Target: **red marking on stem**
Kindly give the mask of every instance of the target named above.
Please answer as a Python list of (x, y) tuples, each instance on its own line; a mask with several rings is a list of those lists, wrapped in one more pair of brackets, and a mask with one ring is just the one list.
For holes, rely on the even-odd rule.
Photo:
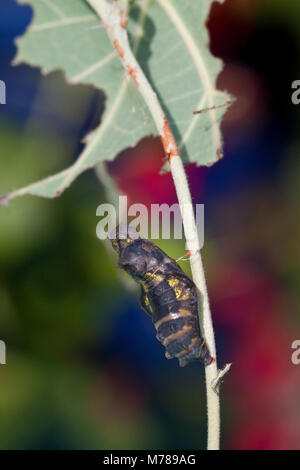
[(113, 40), (115, 41), (113, 43), (116, 50), (121, 59), (123, 59), (124, 55), (124, 52), (119, 43), (117, 40)]
[(137, 80), (137, 73), (138, 73), (136, 68), (132, 67), (129, 64), (127, 67), (129, 75), (130, 75), (134, 82), (137, 87), (139, 87), (139, 84)]
[(129, 19), (126, 13), (124, 12), (122, 12), (120, 16), (120, 24), (123, 29), (125, 29), (128, 23)]
[(169, 124), (165, 116), (164, 120), (163, 131), (161, 135), (161, 138), (164, 149), (170, 163), (171, 158), (176, 155), (178, 156), (179, 154), (175, 140)]
[(190, 250), (188, 251), (180, 258), (178, 259), (180, 260), (187, 257), (187, 256), (191, 256), (191, 251)]

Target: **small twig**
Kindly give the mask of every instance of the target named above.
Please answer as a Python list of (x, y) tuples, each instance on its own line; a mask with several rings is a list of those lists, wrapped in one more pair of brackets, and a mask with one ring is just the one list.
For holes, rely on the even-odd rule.
[(235, 100), (227, 100), (226, 102), (218, 105), (216, 105), (209, 107), (198, 110), (193, 111), (193, 113), (194, 115), (201, 114), (205, 112), (220, 108), (231, 105), (234, 101)]
[(223, 381), (224, 380), (222, 380), (226, 373), (230, 370), (232, 363), (227, 363), (223, 369), (219, 370), (217, 377), (212, 381), (211, 386), (215, 393), (219, 394), (220, 388), (220, 386)]
[(124, 14), (121, 10), (118, 2), (110, 3), (106, 0), (86, 0), (95, 10), (103, 22), (113, 46), (117, 52), (124, 67), (131, 77), (147, 105), (161, 138), (165, 153), (168, 157), (171, 172), (174, 182), (181, 210), (187, 248), (191, 252), (190, 261), (193, 279), (202, 296), (203, 312), (203, 329), (205, 338), (211, 354), (216, 360), (205, 368), (206, 378), (208, 425), (208, 449), (219, 449), (220, 419), (220, 407), (218, 394), (212, 389), (211, 385), (218, 375), (214, 334), (203, 266), (200, 251), (200, 246), (190, 192), (184, 166), (177, 147), (171, 128), (158, 99), (132, 52), (129, 44), (127, 32), (124, 26)]

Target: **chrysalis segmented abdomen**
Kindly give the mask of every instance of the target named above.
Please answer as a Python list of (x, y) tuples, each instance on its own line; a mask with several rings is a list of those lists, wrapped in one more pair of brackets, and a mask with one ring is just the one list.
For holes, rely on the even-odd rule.
[(149, 314), (149, 305), (152, 309), (151, 315), (157, 332), (157, 339), (166, 347), (166, 358), (178, 358), (180, 365), (185, 365), (192, 360), (202, 360), (205, 364), (209, 364), (212, 359), (200, 332), (198, 314), (197, 294), (195, 286), (191, 283), (190, 279), (186, 280), (184, 272), (170, 274), (167, 271), (163, 280), (158, 285), (154, 277), (150, 289), (148, 284), (146, 296), (149, 300), (148, 308), (145, 309)]

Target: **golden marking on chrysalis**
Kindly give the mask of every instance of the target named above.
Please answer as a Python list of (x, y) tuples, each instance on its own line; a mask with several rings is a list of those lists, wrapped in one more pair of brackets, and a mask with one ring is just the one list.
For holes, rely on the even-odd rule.
[(179, 286), (180, 284), (180, 280), (174, 277), (172, 277), (167, 281), (170, 287), (173, 289), (177, 300), (185, 300), (190, 298), (190, 296), (189, 292), (184, 292), (184, 288)]
[(150, 303), (149, 297), (146, 294), (143, 299), (145, 307), (148, 308), (146, 309), (152, 313), (153, 311), (153, 309)]
[(179, 279), (178, 279), (174, 277), (171, 278), (167, 280), (169, 281), (167, 281), (170, 287), (172, 287), (172, 288), (177, 286), (179, 283), (180, 282)]
[(166, 346), (171, 342), (181, 337), (186, 333), (187, 333), (192, 330), (192, 327), (187, 325), (184, 325), (182, 329), (177, 332), (170, 335), (166, 338), (163, 341), (163, 345)]
[(191, 298), (191, 296), (189, 292), (185, 292), (187, 293), (182, 293), (179, 299), (180, 300), (186, 300), (190, 298)]
[(177, 301), (179, 299), (183, 292), (183, 289), (180, 287), (175, 287), (174, 290)]
[(148, 279), (152, 279), (157, 282), (160, 282), (164, 280), (164, 277), (160, 274), (156, 274), (151, 272), (147, 272), (146, 275), (146, 276)]
[(158, 329), (160, 325), (168, 321), (173, 320), (180, 318), (186, 317), (187, 316), (191, 316), (191, 315), (190, 311), (181, 309), (180, 308), (179, 312), (172, 312), (159, 320), (154, 324), (156, 329)]

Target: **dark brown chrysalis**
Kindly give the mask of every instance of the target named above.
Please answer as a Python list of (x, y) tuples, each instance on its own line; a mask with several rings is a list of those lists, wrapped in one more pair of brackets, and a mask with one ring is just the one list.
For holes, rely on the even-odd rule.
[(157, 339), (165, 346), (167, 359), (178, 358), (180, 366), (184, 366), (189, 362), (197, 360), (201, 361), (208, 366), (213, 360), (201, 332), (199, 324), (197, 291), (195, 284), (183, 271), (178, 264), (151, 241), (139, 237), (137, 232), (127, 233), (127, 228), (121, 232), (117, 227), (115, 238), (111, 238), (112, 245), (119, 255), (119, 267), (123, 269), (136, 281), (141, 285), (141, 304), (144, 309), (151, 317), (157, 332)]

